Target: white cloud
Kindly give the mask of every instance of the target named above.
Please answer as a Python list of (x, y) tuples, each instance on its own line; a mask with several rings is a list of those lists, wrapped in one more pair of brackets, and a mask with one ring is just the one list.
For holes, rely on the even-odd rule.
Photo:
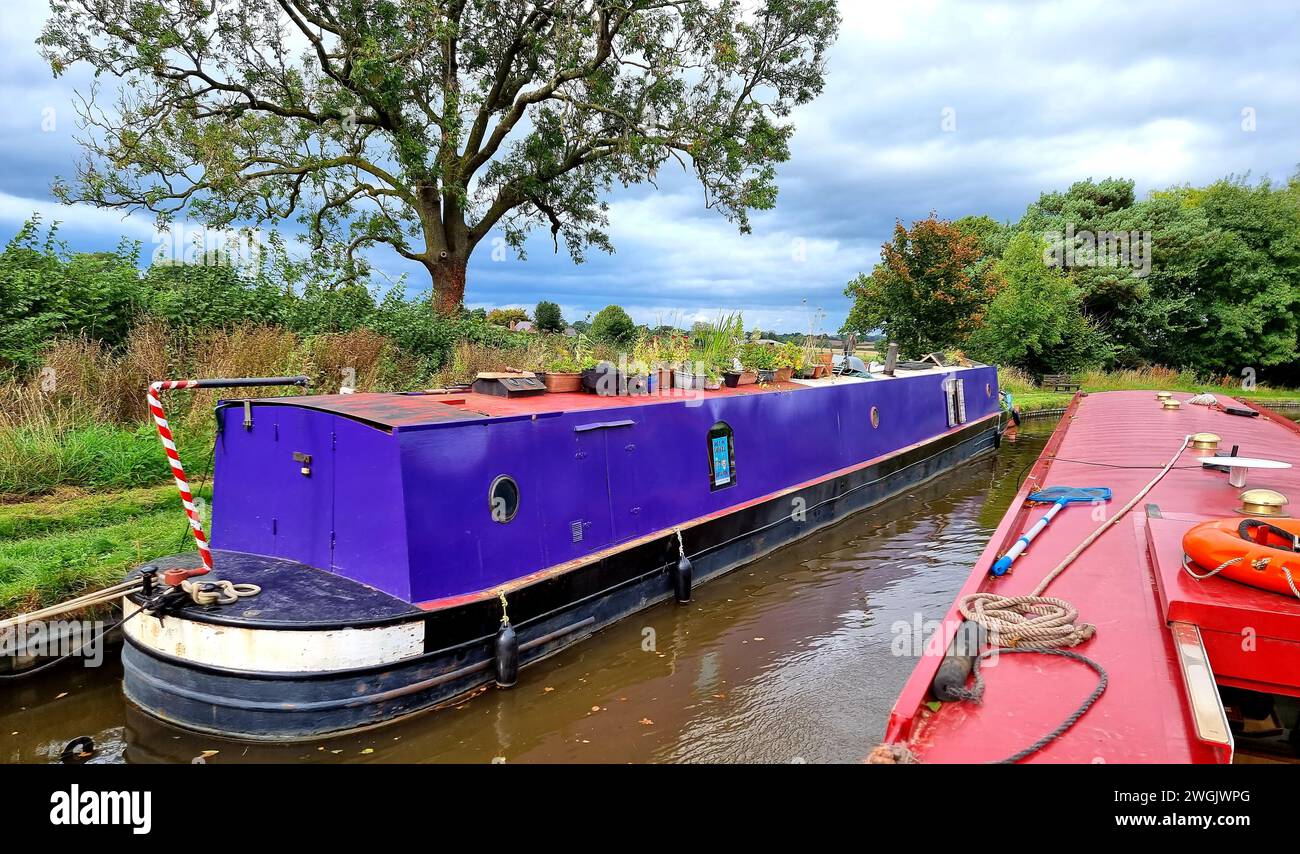
[[(642, 323), (673, 315), (712, 317), (717, 307), (739, 308), (764, 328), (806, 329), (807, 305), (827, 308), (829, 329), (838, 326), (848, 308), (843, 283), (873, 264), (897, 217), (909, 222), (933, 210), (950, 218), (978, 212), (1014, 221), (1041, 192), (1063, 189), (1076, 180), (1114, 176), (1135, 179), (1140, 193), (1173, 183), (1204, 183), (1234, 172), (1285, 177), (1294, 171), (1300, 123), (1300, 22), (1290, 1), (1223, 5), (1204, 0), (1180, 3), (1103, 0), (1082, 6), (1071, 2), (845, 2), (842, 35), (831, 52), (826, 91), (817, 101), (796, 111), (792, 161), (779, 168), (781, 192), (776, 210), (754, 216), (754, 234), (745, 236), (702, 204), (702, 193), (689, 177), (666, 176), (662, 193), (642, 187), (613, 194), (610, 213), (616, 256), (593, 255), (580, 267), (552, 253), (548, 234), (529, 242), (529, 262), (493, 262), (482, 248), (471, 263), (470, 304), (534, 306), (543, 297), (560, 303), (570, 320), (618, 301)], [(69, 174), (75, 150), (63, 121), (77, 77), (53, 80), (33, 44), (48, 10), (44, 0), (7, 3), (0, 94), (8, 108), (0, 117), (0, 219), (11, 227), (36, 209), (66, 222), (65, 237), (111, 245), (121, 233), (147, 240), (154, 232), (149, 218), (61, 207), (42, 200), (54, 173)], [(412, 287), (428, 287), (424, 270), (377, 250), (373, 260), (389, 275), (407, 272)], [(59, 109), (59, 133), (39, 132), (41, 107)], [(1242, 108), (1255, 109), (1256, 131), (1241, 130)], [(955, 109), (956, 131), (943, 131), (941, 110)]]

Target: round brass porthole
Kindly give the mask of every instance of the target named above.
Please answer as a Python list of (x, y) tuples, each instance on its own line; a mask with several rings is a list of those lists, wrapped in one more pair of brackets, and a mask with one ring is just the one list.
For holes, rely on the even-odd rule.
[(880, 421), (878, 408), (875, 406), (871, 406), (870, 415), (871, 426), (878, 429)]
[(489, 493), (489, 502), (490, 510), (493, 520), (500, 523), (506, 523), (512, 520), (518, 512), (520, 497), (520, 492), (517, 484), (509, 475), (500, 475), (492, 482)]
[(985, 389), (987, 398), (992, 398), (992, 393), (991, 384), (986, 383)]

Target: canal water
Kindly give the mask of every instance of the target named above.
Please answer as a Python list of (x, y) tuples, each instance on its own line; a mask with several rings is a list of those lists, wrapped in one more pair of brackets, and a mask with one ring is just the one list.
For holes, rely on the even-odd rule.
[(902, 628), (942, 618), (1017, 490), (1017, 483), (1040, 452), (1056, 419), (1027, 420), (1017, 442), (699, 588), (691, 605), (662, 604), (632, 617), (525, 671), (512, 690), (486, 689), (453, 705), (362, 734), (290, 745), (248, 745), (173, 729), (135, 711), (122, 699), (116, 649), (95, 669), (74, 662), (0, 689), (0, 762), (55, 763), (67, 742), (89, 734), (98, 748), (91, 762), (612, 762), (858, 762), (880, 740), (891, 706), (915, 661), (891, 651)]

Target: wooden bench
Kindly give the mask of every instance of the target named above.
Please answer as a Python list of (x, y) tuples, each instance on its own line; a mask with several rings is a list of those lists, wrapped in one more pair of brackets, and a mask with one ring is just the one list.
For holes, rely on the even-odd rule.
[(1079, 383), (1067, 374), (1047, 374), (1042, 376), (1040, 383), (1040, 388), (1046, 388), (1050, 387), (1054, 391), (1058, 392), (1067, 391), (1078, 391), (1080, 387)]

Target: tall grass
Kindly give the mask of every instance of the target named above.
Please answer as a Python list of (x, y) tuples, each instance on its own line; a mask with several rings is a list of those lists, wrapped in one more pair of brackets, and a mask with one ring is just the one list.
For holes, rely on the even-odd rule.
[[(406, 353), (389, 338), (369, 328), (304, 336), (280, 327), (254, 324), (178, 335), (157, 321), (145, 319), (135, 325), (121, 348), (115, 351), (86, 336), (58, 341), (47, 349), (41, 369), (24, 381), (0, 385), (0, 494), (36, 495), (63, 486), (123, 488), (167, 481), (169, 471), (147, 412), (145, 391), (151, 380), (197, 377), (308, 376), (312, 393), (334, 393), (345, 384), (357, 391), (413, 390), (472, 380), (479, 371), (512, 368), (543, 370), (556, 353), (556, 336), (513, 336), (504, 348), (464, 340), (454, 347), (449, 364), (431, 373), (424, 368), (429, 362)], [(212, 408), (221, 397), (257, 397), (304, 393), (290, 388), (242, 388), (222, 390), (174, 391), (163, 400), (187, 466), (202, 465), (213, 436)]]
[[(1300, 390), (1274, 387), (1261, 384), (1251, 389), (1242, 389), (1240, 378), (1231, 376), (1211, 377), (1199, 376), (1190, 371), (1183, 371), (1157, 366), (1111, 371), (1091, 370), (1075, 376), (1083, 392), (1096, 392), (1122, 390), (1160, 390), (1189, 392), (1212, 391), (1235, 396), (1269, 399), (1300, 399)], [(1073, 395), (1040, 387), (1029, 374), (1017, 368), (999, 368), (999, 385), (1001, 389), (1011, 392), (1018, 405), (1025, 411), (1051, 409), (1064, 406)]]

